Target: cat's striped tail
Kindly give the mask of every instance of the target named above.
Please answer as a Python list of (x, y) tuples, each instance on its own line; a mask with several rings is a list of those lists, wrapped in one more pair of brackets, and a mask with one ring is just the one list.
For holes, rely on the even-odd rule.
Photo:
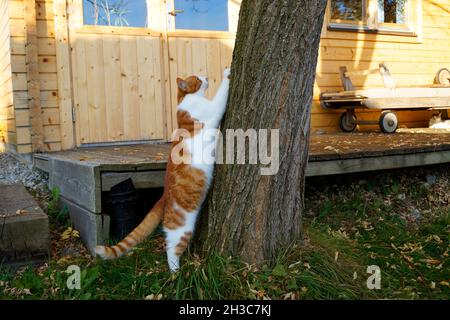
[(132, 232), (116, 245), (110, 247), (108, 246), (96, 246), (95, 251), (96, 255), (104, 259), (114, 259), (122, 256), (131, 250), (140, 243), (155, 230), (161, 221), (163, 216), (164, 206), (164, 200), (162, 197), (154, 206), (149, 212), (144, 219)]

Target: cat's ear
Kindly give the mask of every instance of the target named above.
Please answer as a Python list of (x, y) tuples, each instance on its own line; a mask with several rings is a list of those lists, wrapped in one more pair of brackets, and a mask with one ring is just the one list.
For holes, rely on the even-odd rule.
[(183, 91), (187, 91), (188, 87), (188, 86), (187, 82), (180, 78), (177, 78), (176, 80), (178, 88), (182, 90)]

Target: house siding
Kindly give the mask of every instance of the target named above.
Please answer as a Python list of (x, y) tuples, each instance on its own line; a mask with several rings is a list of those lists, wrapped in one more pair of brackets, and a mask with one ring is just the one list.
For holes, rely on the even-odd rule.
[[(365, 33), (328, 31), (321, 39), (314, 94), (311, 122), (312, 132), (332, 132), (339, 131), (339, 111), (325, 110), (319, 105), (319, 96), (321, 92), (343, 90), (340, 80), (339, 72), (339, 66), (346, 66), (350, 72), (378, 68), (379, 63), (384, 62), (388, 67), (397, 86), (409, 86), (433, 84), (436, 73), (442, 67), (450, 68), (450, 0), (422, 0), (422, 17), (423, 21), (422, 34), (422, 40), (414, 37), (395, 35), (380, 35)], [(400, 127), (421, 127), (428, 126), (428, 122), (432, 112), (428, 111), (398, 111)], [(351, 76), (353, 83), (357, 89), (365, 89), (377, 87), (383, 87), (382, 79), (377, 73), (369, 76)], [(379, 112), (366, 109), (357, 113), (358, 119), (365, 120), (378, 120)], [(369, 129), (378, 129), (373, 126), (360, 126), (362, 130)]]
[[(56, 151), (61, 149), (59, 126), (59, 116), (57, 82), (56, 55), (54, 35), (53, 14), (53, 1), (37, 0), (36, 5), (37, 42), (39, 83), (40, 89), (40, 100), (44, 130), (44, 151)], [(32, 152), (30, 124), (30, 115), (28, 102), (26, 56), (26, 31), (24, 11), (24, 1), (18, 1), (9, 1), (9, 19), (11, 31), (11, 61), (13, 81), (14, 104), (17, 132), (17, 151), (20, 153), (28, 153)]]
[(11, 56), (9, 14), (9, 5), (8, 1), (1, 1), (0, 4), (0, 151), (4, 151), (6, 150), (14, 152), (16, 151), (17, 136), (16, 133), (16, 124), (13, 101), (13, 85), (11, 65)]

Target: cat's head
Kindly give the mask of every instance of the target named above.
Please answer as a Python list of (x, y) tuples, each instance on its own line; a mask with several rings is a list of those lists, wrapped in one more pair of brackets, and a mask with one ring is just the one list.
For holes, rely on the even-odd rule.
[(204, 95), (206, 90), (207, 90), (209, 85), (208, 82), (208, 78), (200, 76), (193, 75), (186, 78), (185, 79), (179, 78), (176, 79), (178, 90), (178, 95), (179, 97), (183, 97), (188, 94), (199, 94)]

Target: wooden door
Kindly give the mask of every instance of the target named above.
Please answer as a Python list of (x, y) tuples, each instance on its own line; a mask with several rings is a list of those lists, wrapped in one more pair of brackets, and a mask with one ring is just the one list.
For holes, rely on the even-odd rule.
[(166, 82), (164, 68), (164, 59), (166, 59), (163, 46), (164, 40), (160, 31), (156, 32), (146, 28), (139, 28), (104, 26), (93, 26), (83, 25), (83, 0), (70, 0), (69, 5), (69, 34), (71, 50), (71, 61), (73, 96), (75, 119), (75, 133), (77, 145), (119, 142), (130, 142), (154, 140), (162, 140), (167, 138), (166, 93)]
[[(181, 0), (169, 0), (166, 13), (168, 21), (168, 28), (167, 35), (169, 59), (171, 103), (172, 117), (172, 129), (177, 127), (176, 120), (177, 94), (176, 77), (186, 77), (193, 74), (207, 76), (210, 84), (207, 95), (210, 99), (214, 96), (222, 80), (223, 70), (231, 65), (238, 19), (240, 4), (240, 0), (225, 0), (221, 1), (226, 5), (225, 12), (227, 19), (227, 26), (223, 29), (219, 30), (212, 30), (207, 22), (203, 26), (198, 24), (191, 25), (197, 30), (189, 29), (181, 29), (191, 27), (189, 24), (183, 23), (177, 24), (175, 20), (185, 14), (189, 14), (186, 10), (195, 10), (195, 12), (203, 12), (204, 16), (217, 14), (217, 12), (206, 12), (210, 8), (191, 7), (195, 5), (218, 5), (219, 1), (213, 2), (197, 2), (187, 3)], [(193, 17), (192, 22), (198, 22), (198, 17)], [(181, 9), (176, 5), (182, 5)], [(175, 16), (169, 13), (175, 13)]]

